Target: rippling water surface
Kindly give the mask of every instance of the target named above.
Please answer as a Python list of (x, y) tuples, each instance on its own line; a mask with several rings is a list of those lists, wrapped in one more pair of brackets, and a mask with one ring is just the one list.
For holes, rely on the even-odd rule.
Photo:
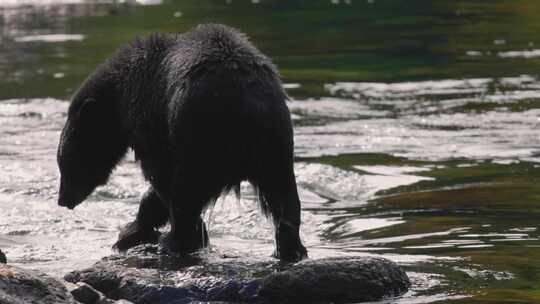
[[(0, 246), (12, 264), (39, 269), (59, 277), (71, 269), (86, 267), (109, 253), (121, 226), (134, 218), (140, 196), (148, 188), (131, 153), (115, 171), (108, 184), (98, 189), (73, 212), (56, 206), (58, 179), (55, 156), (59, 133), (65, 120), (69, 96), (94, 66), (112, 53), (117, 46), (137, 35), (157, 31), (183, 31), (200, 22), (222, 22), (241, 28), (278, 64), (291, 97), (289, 105), (295, 125), (296, 172), (303, 206), (302, 236), (312, 257), (374, 255), (390, 258), (405, 267), (414, 284), (411, 292), (387, 303), (540, 303), (540, 186), (540, 80), (538, 76), (540, 28), (537, 18), (540, 6), (535, 0), (477, 2), (473, 1), (354, 1), (236, 1), (0, 1), (0, 238)], [(230, 196), (224, 197), (204, 216), (209, 224), (213, 251), (226, 255), (267, 257), (274, 250), (271, 226), (256, 208), (251, 187), (243, 184), (241, 202)]]

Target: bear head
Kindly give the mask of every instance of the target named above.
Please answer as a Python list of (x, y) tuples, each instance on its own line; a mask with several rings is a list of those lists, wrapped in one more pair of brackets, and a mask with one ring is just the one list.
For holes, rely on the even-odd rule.
[(97, 72), (88, 79), (78, 91), (73, 98), (68, 111), (67, 119), (61, 134), (57, 154), (57, 161), (60, 172), (60, 183), (58, 205), (73, 209), (90, 195), (96, 187), (106, 183), (110, 174), (127, 149), (127, 139), (121, 129), (121, 123), (116, 110), (117, 96), (115, 88), (111, 81), (101, 73)]

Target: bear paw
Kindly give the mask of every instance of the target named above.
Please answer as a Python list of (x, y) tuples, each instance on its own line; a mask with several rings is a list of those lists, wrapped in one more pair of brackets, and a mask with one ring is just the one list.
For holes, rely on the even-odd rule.
[(158, 242), (160, 233), (152, 228), (146, 229), (141, 228), (137, 221), (135, 221), (126, 225), (121, 231), (119, 235), (118, 241), (113, 245), (113, 248), (120, 251), (124, 251), (128, 249), (141, 244), (150, 243), (154, 244)]
[(277, 250), (273, 253), (273, 257), (285, 262), (297, 262), (302, 260), (308, 258), (307, 252), (306, 248), (302, 245), (298, 245), (296, 249), (290, 249), (284, 250), (286, 249)]
[(185, 237), (179, 238), (173, 235), (174, 234), (170, 232), (164, 234), (159, 240), (159, 250), (161, 254), (182, 255), (188, 255), (195, 252), (208, 246), (208, 242), (207, 237), (203, 236), (194, 238)]

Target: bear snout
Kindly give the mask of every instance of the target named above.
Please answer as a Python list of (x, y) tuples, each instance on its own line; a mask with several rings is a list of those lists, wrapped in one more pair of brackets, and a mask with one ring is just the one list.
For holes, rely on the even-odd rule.
[(61, 182), (58, 198), (58, 205), (67, 208), (71, 210), (84, 201), (88, 194), (87, 195), (85, 191), (81, 191), (76, 188), (72, 187), (65, 187), (63, 182)]
[(59, 206), (65, 207), (71, 210), (74, 209), (74, 208), (76, 205), (72, 203), (67, 203), (69, 202), (64, 201), (59, 198), (58, 203)]

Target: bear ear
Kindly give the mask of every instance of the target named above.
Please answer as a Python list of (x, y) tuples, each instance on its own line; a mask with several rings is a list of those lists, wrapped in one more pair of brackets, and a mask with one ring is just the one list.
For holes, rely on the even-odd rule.
[(78, 115), (79, 119), (83, 120), (87, 119), (91, 119), (96, 116), (97, 112), (98, 105), (97, 101), (93, 98), (89, 97), (91, 98), (86, 98), (83, 102), (78, 112)]

